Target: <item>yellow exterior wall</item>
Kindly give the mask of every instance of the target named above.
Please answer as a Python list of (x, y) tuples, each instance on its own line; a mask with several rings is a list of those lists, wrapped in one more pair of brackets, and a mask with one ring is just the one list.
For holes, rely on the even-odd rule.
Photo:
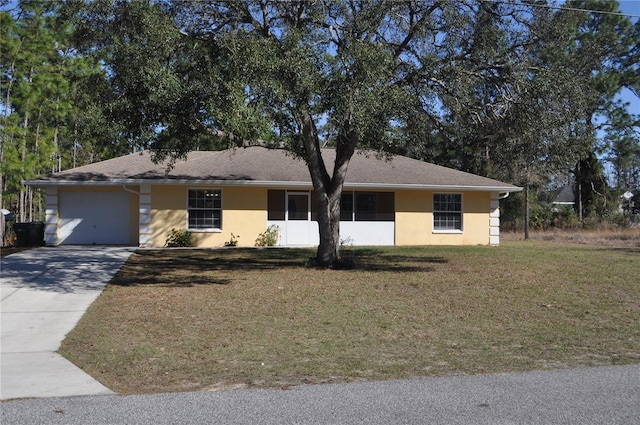
[[(222, 187), (222, 194), (222, 231), (192, 231), (192, 246), (203, 247), (211, 247), (222, 246), (231, 239), (231, 232), (238, 239), (238, 246), (254, 246), (257, 236), (266, 230), (267, 224), (267, 189), (250, 187)], [(155, 247), (161, 247), (165, 245), (167, 234), (173, 228), (184, 231), (187, 227), (187, 199), (189, 186), (152, 186), (151, 195), (151, 245)]]
[(463, 194), (463, 207), (464, 211), (463, 224), (463, 239), (462, 243), (466, 245), (478, 245), (476, 244), (487, 245), (490, 243), (490, 233), (489, 229), (490, 225), (490, 192), (468, 192)]
[(421, 191), (401, 191), (396, 191), (395, 198), (395, 204), (396, 208), (395, 219), (395, 245), (424, 245), (429, 244), (430, 237), (432, 233), (432, 216), (431, 212), (432, 206), (432, 193)]
[[(129, 225), (129, 244), (136, 246), (138, 245), (139, 205), (139, 198), (137, 194), (129, 192), (129, 212), (127, 216), (129, 220), (128, 227)], [(60, 197), (60, 193), (65, 192), (125, 192), (121, 187), (81, 186), (71, 187), (62, 186), (58, 188), (57, 194), (58, 200)], [(127, 188), (133, 191), (138, 191), (138, 187), (134, 186), (127, 186)], [(126, 216), (122, 213), (123, 221)]]
[(433, 191), (416, 191), (402, 190), (397, 192), (395, 201), (396, 207), (396, 245), (462, 245), (489, 244), (490, 204), (490, 192), (462, 192), (463, 217), (462, 232), (441, 233), (433, 231)]
[[(395, 192), (395, 245), (486, 245), (490, 243), (490, 224), (491, 194), (487, 192), (462, 192), (463, 218), (463, 232), (442, 233), (433, 231), (433, 191), (400, 190)], [(222, 189), (222, 230), (218, 232), (210, 231), (192, 231), (193, 246), (202, 247), (213, 247), (222, 246), (231, 239), (231, 232), (237, 238), (239, 246), (253, 246), (258, 235), (267, 229), (267, 187), (209, 187)], [(187, 228), (187, 200), (188, 186), (151, 185), (151, 246), (164, 247), (168, 233), (172, 228), (183, 230)], [(139, 196), (134, 193), (129, 193), (129, 209), (128, 220), (130, 245), (137, 246), (139, 237)], [(61, 193), (69, 191), (78, 192), (123, 192), (122, 187), (59, 187), (57, 192), (58, 200)], [(138, 186), (127, 186), (131, 191), (140, 191)], [(122, 214), (123, 221), (127, 215)]]

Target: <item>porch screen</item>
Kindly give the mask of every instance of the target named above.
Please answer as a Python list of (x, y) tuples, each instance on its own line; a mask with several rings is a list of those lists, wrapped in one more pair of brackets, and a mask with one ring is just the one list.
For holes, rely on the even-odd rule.
[(285, 220), (285, 190), (268, 190), (268, 220)]
[(341, 221), (394, 221), (395, 215), (394, 192), (351, 192), (347, 191), (342, 193), (341, 204)]

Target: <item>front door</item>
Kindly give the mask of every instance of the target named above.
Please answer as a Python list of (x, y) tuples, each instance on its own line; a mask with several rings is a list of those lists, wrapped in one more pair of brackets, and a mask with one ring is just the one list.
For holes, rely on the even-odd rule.
[(287, 214), (286, 218), (287, 222), (286, 239), (287, 237), (286, 245), (310, 245), (309, 235), (311, 219), (310, 208), (310, 196), (308, 192), (287, 192)]

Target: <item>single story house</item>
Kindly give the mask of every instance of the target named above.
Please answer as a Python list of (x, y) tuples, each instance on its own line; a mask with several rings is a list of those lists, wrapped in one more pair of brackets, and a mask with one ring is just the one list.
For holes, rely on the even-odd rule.
[(560, 208), (569, 207), (573, 208), (575, 204), (575, 195), (572, 186), (564, 186), (564, 187), (557, 189), (551, 193), (552, 195), (552, 209), (557, 212)]
[[(315, 219), (316, 209), (309, 172), (304, 161), (293, 157), (285, 151), (255, 146), (222, 151), (194, 151), (168, 171), (167, 165), (153, 163), (149, 152), (141, 152), (64, 171), (23, 183), (30, 186), (44, 188), (46, 195), (45, 241), (48, 245), (69, 244), (114, 244), (154, 247), (165, 246), (167, 235), (173, 229), (191, 231), (194, 246), (207, 247), (223, 246), (234, 234), (240, 246), (253, 246), (257, 237), (273, 224), (279, 227), (279, 246), (311, 246), (319, 244), (318, 225)], [(471, 244), (494, 245), (499, 243), (499, 198), (522, 189), (506, 183), (400, 156), (387, 159), (358, 152), (351, 160), (341, 201), (341, 239), (352, 245), (388, 245)], [(323, 149), (323, 156), (327, 164), (333, 164), (335, 150)]]

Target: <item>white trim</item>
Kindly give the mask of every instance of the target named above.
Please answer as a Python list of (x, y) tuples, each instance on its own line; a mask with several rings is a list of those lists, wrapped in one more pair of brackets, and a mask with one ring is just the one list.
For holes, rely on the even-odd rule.
[[(312, 221), (312, 215), (311, 208), (312, 204), (310, 191), (293, 191), (285, 190), (285, 224), (286, 228), (285, 237), (285, 244), (288, 246), (309, 246), (311, 243), (312, 235), (315, 229), (317, 234), (317, 223)], [(307, 201), (307, 216), (306, 220), (299, 219), (299, 220), (289, 218), (289, 208), (290, 196), (305, 196)]]
[(501, 193), (493, 192), (492, 191), (490, 201), (489, 228), (489, 245), (497, 246), (500, 242), (500, 199), (504, 199)]
[(59, 204), (58, 191), (58, 187), (46, 187), (45, 231), (45, 245), (58, 245)]
[(139, 219), (138, 228), (138, 245), (141, 247), (150, 247), (152, 242), (151, 221), (151, 184), (142, 184), (139, 186), (138, 203), (138, 215)]

